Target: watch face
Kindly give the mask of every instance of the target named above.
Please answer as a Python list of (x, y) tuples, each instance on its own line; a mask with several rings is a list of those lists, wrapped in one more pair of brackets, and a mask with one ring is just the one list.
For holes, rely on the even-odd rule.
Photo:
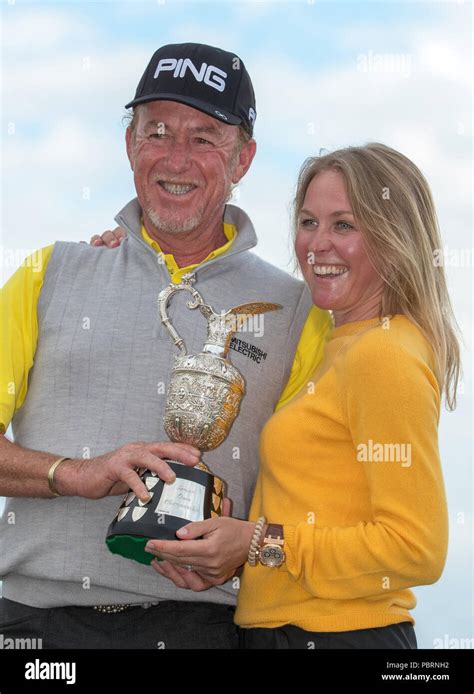
[(272, 567), (276, 567), (280, 566), (283, 562), (285, 558), (284, 552), (279, 545), (273, 545), (269, 544), (264, 546), (260, 551), (260, 560), (263, 565)]

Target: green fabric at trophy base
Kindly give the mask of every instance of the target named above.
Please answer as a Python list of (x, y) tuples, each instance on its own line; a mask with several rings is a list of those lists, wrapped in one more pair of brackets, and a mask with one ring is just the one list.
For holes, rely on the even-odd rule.
[(106, 539), (106, 543), (111, 552), (136, 561), (149, 566), (153, 559), (162, 560), (145, 551), (145, 547), (148, 541), (148, 538), (128, 535), (118, 535)]

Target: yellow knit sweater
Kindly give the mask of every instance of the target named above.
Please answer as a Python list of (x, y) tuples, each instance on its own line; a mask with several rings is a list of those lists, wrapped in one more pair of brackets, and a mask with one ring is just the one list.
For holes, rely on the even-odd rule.
[(268, 521), (284, 525), (286, 563), (278, 569), (245, 565), (235, 620), (243, 627), (275, 627), (290, 623), (309, 631), (335, 632), (384, 626), (414, 619), (409, 612), (417, 603), (410, 587), (436, 582), (445, 564), (448, 534), (447, 509), (437, 441), (440, 397), (432, 350), (418, 328), (403, 316), (397, 315), (382, 325), (377, 319), (349, 323), (334, 329), (324, 358), (308, 388), (272, 416), (261, 435), (261, 467), (250, 514), (252, 521), (264, 514)]

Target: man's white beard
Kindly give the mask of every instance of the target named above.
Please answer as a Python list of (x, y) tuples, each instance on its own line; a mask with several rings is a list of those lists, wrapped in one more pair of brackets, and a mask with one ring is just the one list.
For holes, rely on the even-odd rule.
[[(202, 222), (205, 212), (204, 208), (197, 208), (195, 214), (186, 219), (170, 219), (161, 214), (149, 204), (145, 210), (148, 217), (156, 229), (164, 233), (175, 234), (181, 234), (189, 232), (196, 228)], [(226, 196), (223, 202), (224, 206), (232, 196), (232, 192), (235, 186), (233, 184), (229, 184)]]
[(201, 220), (202, 216), (202, 211), (198, 211), (195, 215), (184, 220), (168, 220), (163, 220), (160, 214), (155, 209), (148, 207), (145, 211), (153, 225), (160, 231), (164, 233), (175, 234), (182, 234), (193, 230)]

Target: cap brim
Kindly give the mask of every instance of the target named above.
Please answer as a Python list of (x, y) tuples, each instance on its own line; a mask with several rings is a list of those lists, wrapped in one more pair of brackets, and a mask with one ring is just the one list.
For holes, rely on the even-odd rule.
[(161, 94), (149, 95), (137, 98), (125, 105), (126, 109), (131, 108), (143, 103), (162, 100), (167, 101), (173, 101), (187, 105), (209, 115), (219, 121), (231, 125), (241, 125), (243, 120), (223, 109), (215, 107), (203, 101), (185, 95), (166, 93), (159, 93)]

